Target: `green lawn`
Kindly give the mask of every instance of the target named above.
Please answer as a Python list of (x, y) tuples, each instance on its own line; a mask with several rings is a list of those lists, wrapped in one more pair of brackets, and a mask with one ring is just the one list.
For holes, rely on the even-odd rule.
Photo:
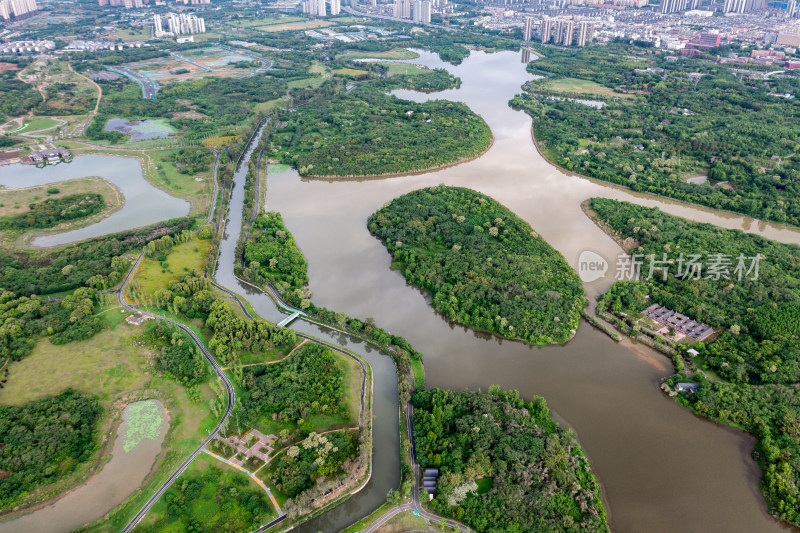
[(423, 390), (425, 386), (425, 372), (423, 364), (421, 360), (411, 358), (411, 367), (413, 372), (415, 385), (415, 390)]
[(356, 77), (368, 74), (368, 71), (359, 69), (345, 68), (341, 68), (333, 70), (333, 74), (335, 75), (347, 77)]
[(403, 63), (388, 62), (383, 64), (389, 69), (389, 75), (404, 74), (410, 75), (414, 75), (426, 72), (428, 70), (418, 65)]
[(58, 125), (58, 121), (50, 118), (40, 117), (26, 122), (24, 128), (15, 133), (32, 132), (51, 128)]
[(576, 78), (561, 78), (554, 80), (541, 80), (535, 83), (544, 88), (552, 91), (577, 94), (584, 94), (609, 98), (617, 97), (622, 98), (635, 98), (636, 96), (632, 94), (619, 93), (603, 85), (587, 80), (580, 80)]
[(194, 236), (188, 241), (174, 247), (171, 252), (166, 254), (166, 261), (158, 261), (158, 257), (145, 257), (136, 272), (132, 280), (132, 284), (135, 289), (137, 300), (147, 301), (157, 289), (167, 289), (169, 283), (194, 270), (200, 274), (205, 270), (206, 258), (210, 252), (211, 240), (201, 240)]
[(612, 89), (591, 81), (573, 78), (562, 78), (553, 80), (540, 80), (537, 84), (551, 91), (590, 95), (604, 97), (635, 98), (635, 95), (616, 92)]
[(118, 29), (114, 32), (114, 36), (124, 41), (142, 41), (150, 39), (152, 37), (152, 33), (149, 27), (147, 28), (142, 28)]
[(347, 52), (337, 56), (337, 59), (349, 60), (356, 59), (389, 59), (400, 60), (415, 59), (419, 57), (419, 54), (409, 50), (401, 48), (397, 48), (386, 52), (363, 52), (359, 51)]

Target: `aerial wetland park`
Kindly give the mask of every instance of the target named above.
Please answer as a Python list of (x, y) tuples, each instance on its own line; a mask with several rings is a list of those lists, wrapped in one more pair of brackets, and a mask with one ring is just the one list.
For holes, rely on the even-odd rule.
[(523, 3), (416, 1), (230, 0), (0, 0), (0, 533), (401, 532), (775, 532), (800, 530), (800, 339), (800, 99), (798, 6), (710, 1)]

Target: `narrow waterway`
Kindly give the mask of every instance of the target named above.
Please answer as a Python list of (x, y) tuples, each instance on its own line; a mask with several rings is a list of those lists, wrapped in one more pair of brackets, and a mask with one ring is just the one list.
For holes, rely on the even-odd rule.
[[(99, 519), (116, 506), (120, 504), (141, 486), (153, 466), (159, 452), (168, 427), (166, 413), (158, 430), (158, 437), (154, 439), (148, 438), (137, 440), (133, 448), (129, 442), (126, 451), (126, 441), (129, 435), (129, 408), (134, 404), (130, 404), (123, 412), (123, 420), (118, 429), (110, 461), (102, 467), (99, 473), (52, 504), (23, 517), (0, 524), (0, 533), (66, 533)], [(163, 411), (164, 407), (159, 400), (146, 400), (157, 405)]]
[[(360, 491), (332, 510), (294, 529), (300, 533), (336, 532), (365, 516), (385, 502), (387, 492), (398, 487), (400, 480), (400, 456), (399, 407), (396, 371), (392, 359), (358, 338), (332, 331), (301, 320), (296, 320), (291, 324), (291, 328), (341, 346), (362, 357), (371, 366), (373, 373), (373, 462), (370, 480)], [(236, 171), (224, 236), (221, 243), (215, 279), (221, 285), (245, 297), (260, 317), (277, 323), (285, 317), (276, 307), (269, 297), (236, 279), (233, 270), (234, 262), (241, 259), (235, 257), (235, 247), (240, 234), (244, 197), (244, 186), (247, 170), (247, 163), (261, 135), (260, 130), (253, 139)]]
[(269, 208), (280, 212), (309, 262), (310, 285), (315, 303), (362, 318), (373, 317), (380, 326), (409, 339), (415, 348), (423, 352), (429, 387), (485, 389), (494, 384), (519, 390), (524, 397), (543, 396), (554, 411), (574, 429), (602, 483), (615, 531), (628, 533), (686, 531), (767, 532), (785, 529), (770, 517), (758, 489), (759, 469), (750, 456), (755, 440), (746, 434), (702, 420), (663, 395), (658, 388), (660, 379), (673, 373), (670, 360), (649, 348), (626, 341), (619, 344), (584, 323), (575, 338), (565, 346), (537, 348), (476, 333), (441, 319), (419, 291), (407, 285), (402, 275), (390, 269), (390, 257), (381, 243), (368, 234), (366, 218), (390, 199), (419, 188), (443, 183), (473, 188), (493, 197), (525, 219), (574, 266), (581, 251), (591, 250), (606, 258), (610, 265), (608, 276), (585, 286), (590, 298), (604, 291), (613, 280), (619, 247), (581, 212), (580, 202), (596, 195), (657, 207), (679, 216), (756, 233), (785, 242), (800, 242), (799, 232), (763, 222), (626, 191), (564, 173), (543, 160), (532, 142), (530, 117), (509, 108), (507, 103), (530, 77), (518, 53), (474, 53), (458, 67), (442, 64), (435, 55), (422, 52), (421, 58), (408, 61), (434, 67), (443, 66), (462, 79), (462, 88), (429, 95), (398, 91), (403, 97), (416, 99), (443, 98), (465, 102), (488, 122), (496, 138), (493, 147), (481, 158), (459, 166), (421, 175), (369, 180), (304, 180), (294, 170), (268, 177)]

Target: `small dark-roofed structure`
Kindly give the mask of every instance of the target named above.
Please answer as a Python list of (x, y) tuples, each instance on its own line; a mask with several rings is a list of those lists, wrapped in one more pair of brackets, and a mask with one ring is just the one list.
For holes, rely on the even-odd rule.
[(682, 314), (657, 304), (653, 304), (647, 308), (643, 312), (646, 316), (657, 322), (666, 326), (675, 328), (679, 332), (696, 340), (701, 341), (711, 336), (714, 332), (713, 328), (704, 324), (698, 322)]
[(692, 393), (697, 391), (699, 387), (699, 383), (680, 382), (675, 385), (675, 389), (678, 391), (684, 391)]

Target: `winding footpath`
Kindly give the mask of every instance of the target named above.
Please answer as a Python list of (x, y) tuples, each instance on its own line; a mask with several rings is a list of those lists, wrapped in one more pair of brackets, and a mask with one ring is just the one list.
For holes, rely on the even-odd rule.
[(150, 498), (122, 530), (122, 533), (127, 533), (131, 532), (151, 508), (172, 484), (188, 467), (194, 459), (202, 453), (205, 448), (216, 436), (221, 430), (232, 413), (235, 402), (235, 391), (233, 385), (214, 358), (194, 332), (187, 326), (169, 318), (149, 313), (144, 313), (126, 301), (124, 295), (124, 291), (144, 257), (144, 252), (138, 258), (130, 270), (117, 293), (120, 306), (129, 311), (146, 314), (156, 319), (165, 321), (178, 327), (188, 334), (204, 356), (226, 388), (228, 401), (226, 410), (215, 428), (203, 442), (181, 464)]

